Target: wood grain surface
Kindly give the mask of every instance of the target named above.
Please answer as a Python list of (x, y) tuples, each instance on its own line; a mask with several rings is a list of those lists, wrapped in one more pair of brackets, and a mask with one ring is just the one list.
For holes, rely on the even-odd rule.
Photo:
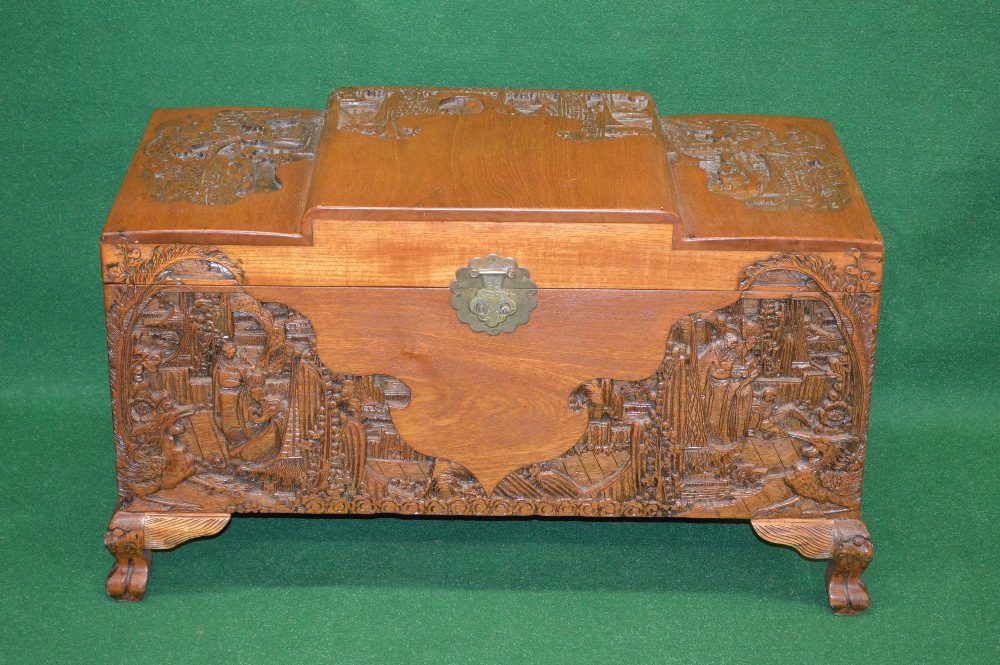
[(105, 227), (101, 242), (120, 503), (105, 540), (116, 559), (107, 590), (119, 599), (140, 599), (148, 576), (149, 552), (221, 530), (230, 512), (751, 518), (760, 536), (830, 562), (826, 584), (832, 607), (841, 614), (862, 611), (870, 602), (861, 575), (871, 558), (871, 543), (860, 517), (882, 266), (882, 240), (831, 126), (823, 120), (742, 116), (660, 117), (652, 99), (642, 92), (395, 88), (347, 88), (334, 91), (325, 112), (235, 108), (158, 110), (150, 124)]
[[(443, 90), (426, 97), (420, 89), (369, 90), (335, 90), (327, 108), (325, 126), (307, 205), (309, 219), (386, 219), (386, 212), (395, 213), (395, 219), (457, 217), (470, 221), (501, 218), (512, 221), (548, 213), (565, 221), (579, 221), (578, 214), (606, 222), (625, 222), (636, 216), (668, 224), (678, 222), (665, 154), (656, 129), (656, 105), (646, 93), (625, 91), (598, 92), (530, 91), (536, 100), (517, 107), (516, 91), (482, 90), (475, 93)], [(586, 105), (588, 95), (600, 95), (589, 103), (613, 106), (615, 99), (640, 99), (628, 113), (639, 120), (635, 129), (622, 125), (622, 132), (635, 131), (620, 137), (596, 127), (588, 137), (572, 138), (572, 131), (581, 128), (581, 120), (565, 109), (566, 104)], [(357, 132), (351, 119), (357, 98), (384, 94), (369, 121)], [(441, 107), (456, 99), (477, 103), (475, 112), (442, 112)], [(545, 111), (536, 108), (555, 96), (559, 101)], [(615, 123), (613, 109), (602, 121)], [(415, 132), (408, 136), (399, 133), (404, 130)]]
[[(539, 288), (718, 291), (735, 289), (746, 267), (772, 253), (755, 250), (672, 250), (672, 225), (535, 224), (522, 222), (513, 230), (504, 223), (412, 222), (367, 222), (339, 222), (339, 231), (325, 224), (316, 228), (312, 246), (222, 245), (219, 249), (243, 267), (248, 285), (272, 286), (333, 286), (445, 288), (454, 280), (456, 270), (467, 265), (470, 259), (492, 253), (511, 257), (528, 270)], [(840, 250), (814, 253), (840, 267), (851, 263), (850, 255)], [(109, 241), (102, 244), (102, 260), (106, 268), (118, 262), (117, 248)], [(873, 262), (869, 267), (875, 282), (881, 281), (881, 263)], [(154, 245), (140, 245), (135, 248), (148, 257)], [(876, 259), (881, 252), (869, 252)]]
[(661, 293), (649, 291), (610, 291), (540, 290), (538, 306), (527, 323), (512, 334), (487, 337), (459, 324), (449, 303), (450, 291), (443, 289), (321, 289), (248, 287), (247, 292), (259, 300), (285, 303), (308, 318), (316, 331), (319, 354), (325, 365), (347, 374), (389, 374), (403, 381), (411, 390), (410, 406), (393, 412), (393, 421), (402, 438), (418, 452), (460, 463), (477, 478), (488, 492), (507, 474), (526, 465), (556, 457), (579, 441), (588, 422), (587, 413), (570, 411), (569, 393), (591, 378), (610, 376), (630, 381), (651, 375), (663, 358), (665, 338), (673, 323), (690, 312), (715, 309), (737, 300), (737, 292)]

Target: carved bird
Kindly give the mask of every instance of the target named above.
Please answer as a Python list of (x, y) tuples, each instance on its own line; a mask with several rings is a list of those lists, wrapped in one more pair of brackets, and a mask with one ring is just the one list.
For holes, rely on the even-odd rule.
[(605, 417), (612, 419), (621, 417), (624, 412), (622, 396), (614, 390), (613, 382), (605, 379), (599, 379), (586, 382), (578, 387), (571, 395), (571, 407), (576, 411), (582, 410), (583, 406), (588, 406), (590, 420), (599, 420)]
[(145, 463), (125, 470), (126, 482), (133, 494), (139, 499), (170, 506), (188, 507), (181, 502), (175, 502), (152, 496), (161, 490), (173, 488), (196, 473), (196, 459), (178, 438), (185, 428), (180, 421), (196, 412), (191, 407), (176, 407), (165, 411), (150, 421), (134, 428), (132, 434), (137, 441), (153, 441), (153, 453), (145, 459)]
[(803, 459), (786, 471), (785, 482), (797, 495), (823, 503), (829, 503), (847, 508), (856, 508), (858, 504), (858, 489), (855, 482), (845, 478), (845, 474), (831, 472), (830, 469), (836, 459), (838, 449), (857, 441), (857, 437), (849, 434), (837, 434), (828, 436), (823, 434), (800, 430), (787, 432), (789, 436), (796, 440), (803, 442), (800, 448)]

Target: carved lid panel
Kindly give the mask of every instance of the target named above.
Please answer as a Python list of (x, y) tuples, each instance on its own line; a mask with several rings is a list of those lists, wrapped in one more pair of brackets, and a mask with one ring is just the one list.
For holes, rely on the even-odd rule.
[(678, 246), (738, 249), (780, 244), (782, 249), (828, 249), (838, 247), (881, 251), (882, 238), (830, 123), (825, 120), (791, 117), (705, 115), (660, 118), (683, 225), (676, 238)]
[(306, 244), (300, 229), (306, 193), (312, 174), (323, 114), (313, 110), (230, 108), (162, 109), (155, 110), (104, 227), (104, 242), (113, 243), (121, 231), (138, 241), (151, 243), (180, 241), (209, 244)]

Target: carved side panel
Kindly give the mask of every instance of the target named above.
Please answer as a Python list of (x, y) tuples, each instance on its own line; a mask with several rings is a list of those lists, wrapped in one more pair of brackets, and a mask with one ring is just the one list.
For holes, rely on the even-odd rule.
[[(389, 410), (407, 405), (408, 387), (388, 376), (348, 376), (329, 371), (317, 357), (314, 330), (304, 317), (280, 303), (262, 303), (243, 292), (240, 267), (210, 248), (178, 245), (156, 248), (147, 260), (123, 237), (118, 244), (123, 259), (106, 271), (112, 281), (108, 319), (109, 355), (121, 509), (132, 511), (286, 512), (435, 512), (434, 497), (484, 498), (482, 490), (462, 468), (418, 454), (404, 444), (393, 427)], [(453, 502), (450, 512), (462, 513), (462, 504)], [(475, 504), (481, 514), (489, 507)]]
[(807, 255), (780, 255), (748, 267), (737, 302), (719, 310), (689, 314), (672, 327), (661, 366), (642, 382), (599, 378), (583, 384), (569, 398), (569, 408), (587, 411), (590, 420), (583, 438), (562, 456), (509, 474), (489, 496), (471, 474), (455, 463), (422, 455), (402, 441), (392, 422), (391, 410), (407, 406), (410, 390), (398, 380), (384, 375), (356, 376), (335, 373), (319, 360), (314, 330), (304, 316), (280, 303), (260, 302), (243, 291), (240, 267), (210, 248), (191, 246), (158, 247), (147, 259), (122, 238), (122, 261), (107, 270), (113, 281), (107, 318), (121, 510), (135, 511), (372, 513), (376, 512), (494, 515), (671, 516), (736, 518), (855, 517), (859, 509), (874, 352), (877, 288), (864, 256), (855, 251), (846, 269)]
[(782, 136), (758, 123), (742, 120), (716, 119), (696, 119), (686, 120), (661, 118), (660, 122), (667, 146), (682, 158), (694, 160), (707, 175), (707, 187), (710, 192), (739, 200), (750, 208), (771, 211), (793, 208), (818, 211), (836, 211), (845, 207), (849, 201), (848, 187), (841, 162), (828, 150), (826, 140), (819, 134), (789, 125)]

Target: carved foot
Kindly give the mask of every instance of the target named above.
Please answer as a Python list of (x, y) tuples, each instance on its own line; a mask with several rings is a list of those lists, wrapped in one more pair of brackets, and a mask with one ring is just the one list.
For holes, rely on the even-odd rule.
[(107, 547), (116, 560), (109, 574), (106, 584), (107, 593), (115, 599), (125, 601), (137, 601), (142, 599), (147, 584), (151, 559), (151, 550), (171, 549), (193, 538), (214, 535), (227, 525), (231, 515), (222, 513), (132, 513), (120, 511), (113, 516), (104, 540)]
[(147, 584), (151, 554), (144, 544), (143, 514), (133, 514), (118, 512), (113, 518), (104, 539), (105, 544), (116, 560), (111, 569), (106, 582), (107, 593), (114, 598), (123, 601), (136, 601), (141, 600)]
[(826, 574), (828, 597), (831, 606), (837, 614), (848, 615), (857, 614), (870, 606), (870, 597), (861, 575), (872, 559), (873, 549), (869, 533), (863, 522), (858, 519), (774, 519), (752, 521), (753, 530), (766, 541), (795, 548), (799, 553), (808, 558), (830, 560)]
[(832, 560), (827, 566), (826, 579), (829, 601), (837, 614), (852, 615), (868, 609), (870, 605), (870, 597), (865, 583), (861, 576), (873, 557), (873, 549), (868, 531), (861, 520), (835, 520), (834, 531), (835, 546)]

